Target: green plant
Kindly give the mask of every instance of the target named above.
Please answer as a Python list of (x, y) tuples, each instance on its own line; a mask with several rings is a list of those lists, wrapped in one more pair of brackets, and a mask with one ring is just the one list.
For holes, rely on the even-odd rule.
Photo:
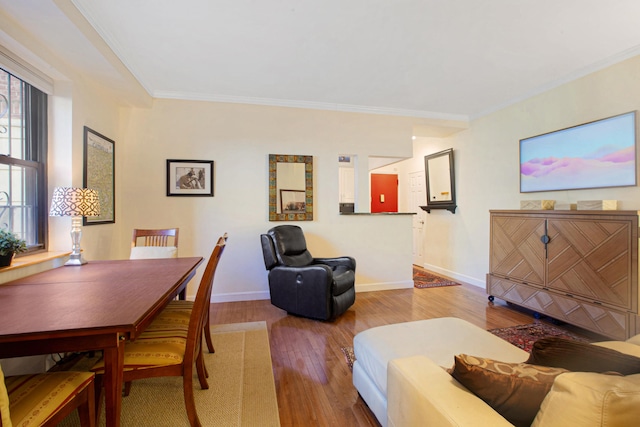
[(16, 237), (13, 233), (9, 231), (4, 229), (0, 229), (0, 256), (4, 256), (8, 255), (12, 253), (18, 253), (23, 252), (27, 250), (26, 243), (25, 241)]

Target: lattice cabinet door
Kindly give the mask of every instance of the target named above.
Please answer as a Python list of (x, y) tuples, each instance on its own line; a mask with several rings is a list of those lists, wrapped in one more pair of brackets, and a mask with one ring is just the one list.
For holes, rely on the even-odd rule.
[(545, 218), (492, 214), (491, 219), (490, 267), (491, 274), (526, 283), (534, 284), (542, 286), (544, 282), (545, 264), (545, 246), (541, 240), (545, 233)]
[(632, 250), (632, 224), (628, 221), (604, 220), (596, 218), (587, 220), (579, 219), (548, 219), (548, 233), (550, 240), (548, 247), (548, 269), (547, 286), (551, 289), (558, 290), (569, 295), (580, 296), (593, 301), (609, 304), (628, 310), (632, 309)]

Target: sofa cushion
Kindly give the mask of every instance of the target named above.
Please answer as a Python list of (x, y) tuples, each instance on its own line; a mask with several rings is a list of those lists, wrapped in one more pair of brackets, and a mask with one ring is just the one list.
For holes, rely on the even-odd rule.
[(542, 402), (557, 376), (568, 371), (564, 369), (539, 366), (523, 363), (508, 363), (462, 354), (454, 357), (455, 363), (451, 374), (459, 382), (489, 405), (515, 426), (530, 426), (534, 419)]
[(626, 340), (627, 344), (628, 343), (634, 344), (640, 346), (640, 334), (638, 334)]
[(563, 368), (576, 372), (616, 372), (626, 375), (640, 373), (640, 358), (611, 349), (586, 343), (555, 337), (551, 337), (538, 340), (534, 344), (527, 363), (538, 365)]
[(542, 403), (532, 427), (563, 427), (567, 426), (596, 427), (617, 427), (637, 425), (640, 415), (640, 374), (626, 376), (610, 375), (596, 373), (574, 372), (561, 375), (555, 381), (550, 391)]
[(631, 356), (640, 357), (640, 345), (631, 344), (631, 343), (623, 341), (606, 341), (602, 342), (599, 342), (591, 344), (594, 345), (606, 348), (620, 352)]
[(358, 365), (383, 396), (387, 396), (387, 363), (393, 359), (418, 355), (425, 355), (437, 364), (444, 367), (450, 367), (453, 355), (465, 353), (512, 362), (524, 362), (530, 354), (487, 331), (459, 318), (444, 317), (425, 320), (399, 323), (375, 327), (358, 333), (354, 338), (354, 354)]
[(412, 426), (443, 427), (460, 427), (464, 426), (473, 427), (483, 426), (488, 427), (514, 427), (510, 423), (487, 404), (464, 387), (441, 367), (425, 356), (420, 355), (410, 357), (391, 360), (388, 367), (388, 427)]

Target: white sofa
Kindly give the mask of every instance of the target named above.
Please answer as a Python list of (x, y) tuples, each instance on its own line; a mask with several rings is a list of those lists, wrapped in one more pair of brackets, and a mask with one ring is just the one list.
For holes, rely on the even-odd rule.
[(353, 384), (383, 427), (387, 425), (387, 365), (392, 360), (419, 355), (426, 356), (438, 366), (449, 368), (453, 365), (454, 355), (464, 353), (511, 362), (522, 362), (528, 359), (529, 354), (487, 331), (461, 319), (449, 317), (386, 325), (369, 329), (359, 333), (354, 338), (354, 349), (355, 361), (353, 367)]
[[(454, 356), (462, 353), (508, 362), (525, 362), (529, 354), (490, 333), (463, 320), (449, 317), (381, 326), (361, 332), (354, 339), (354, 352), (356, 360), (353, 369), (353, 384), (382, 425), (392, 427), (417, 426), (512, 426), (508, 421), (454, 379), (444, 368), (451, 368), (454, 362)], [(558, 376), (564, 380), (561, 385), (576, 393), (581, 393), (585, 383), (591, 399), (624, 396), (620, 401), (610, 399), (616, 406), (613, 412), (624, 418), (609, 415), (607, 426), (624, 426), (628, 415), (640, 418), (640, 374), (623, 377), (607, 377), (603, 374), (583, 373), (567, 373)], [(545, 418), (538, 414), (538, 425), (568, 425), (566, 416), (577, 417), (591, 415), (596, 419), (599, 414), (588, 414), (580, 408), (577, 415), (571, 412), (558, 416), (556, 405), (545, 412)], [(625, 342), (597, 343), (600, 345), (640, 357), (640, 335)], [(594, 381), (604, 386), (604, 391), (592, 389)], [(581, 399), (591, 408), (598, 405), (588, 399)], [(549, 418), (562, 419), (565, 424), (550, 422)], [(559, 406), (581, 406), (572, 403)], [(561, 382), (556, 379), (553, 388)], [(614, 394), (608, 392), (615, 388)]]

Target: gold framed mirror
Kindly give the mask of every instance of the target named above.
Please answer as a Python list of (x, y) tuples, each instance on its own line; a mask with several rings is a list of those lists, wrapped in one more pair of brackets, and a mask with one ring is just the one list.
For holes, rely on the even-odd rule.
[(269, 221), (313, 221), (313, 156), (269, 154)]

